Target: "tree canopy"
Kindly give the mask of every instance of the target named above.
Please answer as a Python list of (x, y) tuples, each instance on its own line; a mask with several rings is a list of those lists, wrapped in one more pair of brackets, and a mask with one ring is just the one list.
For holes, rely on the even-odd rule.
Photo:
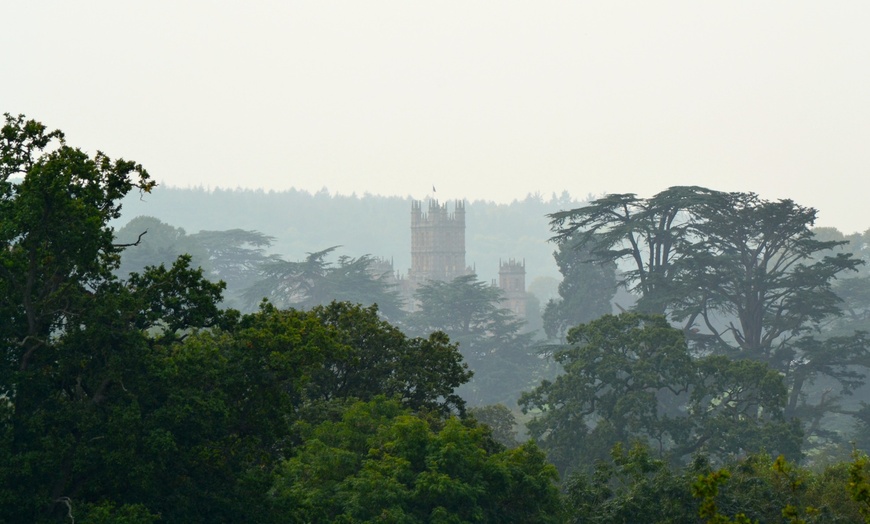
[[(819, 238), (812, 230), (817, 211), (788, 200), (768, 201), (753, 193), (726, 193), (698, 187), (673, 187), (645, 200), (634, 195), (609, 195), (583, 207), (550, 215), (556, 238), (590, 253), (590, 261), (622, 263), (631, 268), (623, 273), (622, 284), (640, 295), (636, 310), (668, 314), (670, 319), (681, 324), (695, 354), (713, 353), (766, 363), (785, 377), (790, 399), (785, 412), (788, 417), (803, 416), (808, 437), (820, 437), (821, 418), (836, 408), (836, 398), (853, 390), (868, 364), (867, 344), (861, 333), (843, 333), (827, 340), (818, 335), (843, 309), (834, 287), (835, 280), (857, 269), (863, 262), (847, 252), (835, 252), (846, 240)], [(817, 379), (833, 380), (839, 387), (831, 394), (810, 394), (808, 387)]]
[(394, 283), (390, 281), (388, 272), (378, 271), (375, 259), (368, 255), (357, 257), (340, 256), (336, 265), (326, 260), (339, 246), (334, 246), (317, 252), (309, 253), (305, 260), (292, 262), (276, 258), (260, 266), (260, 277), (243, 293), (249, 303), (255, 303), (265, 298), (281, 307), (310, 308), (336, 301), (344, 301), (366, 305), (377, 304), (382, 315), (393, 321), (401, 320), (404, 315), (402, 302)]
[(557, 476), (554, 467), (547, 463), (542, 453), (532, 442), (508, 451), (490, 439), (486, 430), (453, 418), (440, 422), (414, 416), (397, 403), (376, 398), (369, 402), (355, 404), (342, 413), (340, 420), (326, 422), (311, 428), (299, 453), (283, 463), (272, 492), (278, 503), (285, 508), (291, 522), (480, 522), (531, 523), (560, 522), (560, 498), (555, 483)]
[(115, 243), (126, 246), (121, 257), (121, 264), (114, 272), (122, 279), (131, 273), (140, 272), (147, 266), (171, 265), (176, 258), (182, 255), (189, 255), (193, 266), (203, 268), (204, 275), (214, 282), (222, 281), (227, 284), (224, 304), (242, 309), (248, 305), (242, 296), (245, 291), (261, 279), (261, 267), (277, 258), (273, 255), (267, 255), (265, 250), (271, 246), (274, 239), (256, 231), (236, 229), (221, 231), (204, 230), (190, 235), (184, 229), (171, 226), (153, 217), (139, 216), (131, 220), (122, 228), (116, 232)]
[[(187, 232), (144, 216), (116, 235), (112, 227), (125, 195), (155, 187), (142, 165), (67, 146), (64, 135), (26, 117), (6, 115), (0, 134), (0, 345), (0, 520), (12, 522), (289, 522), (602, 522), (643, 518), (652, 522), (756, 521), (853, 522), (869, 514), (867, 458), (860, 454), (819, 474), (797, 467), (803, 428), (815, 441), (831, 437), (823, 416), (838, 409), (838, 397), (863, 387), (867, 336), (852, 332), (869, 310), (862, 274), (839, 288), (832, 282), (854, 268), (856, 247), (833, 234), (807, 233), (815, 212), (788, 201), (768, 202), (750, 194), (675, 187), (650, 199), (618, 194), (593, 203), (590, 210), (554, 215), (565, 279), (557, 329), (581, 320), (589, 281), (610, 292), (616, 263), (634, 263), (621, 282), (643, 294), (640, 311), (661, 311), (684, 327), (675, 329), (665, 316), (637, 312), (591, 318), (569, 330), (566, 344), (550, 356), (563, 370), (555, 377), (516, 317), (502, 307), (502, 292), (469, 276), (419, 287), (413, 313), (404, 318), (377, 260), (367, 256), (326, 261), (334, 248), (313, 253), (303, 262), (287, 262), (264, 252), (273, 239), (249, 230)], [(245, 313), (225, 308), (223, 279), (248, 288), (260, 306)], [(515, 416), (507, 406), (519, 389), (530, 432), (541, 444), (518, 442)], [(822, 377), (832, 392), (810, 403), (808, 389)], [(850, 412), (866, 427), (870, 419), (867, 406)], [(573, 472), (560, 496), (557, 471)], [(848, 315), (836, 317), (844, 297)]]
[(670, 326), (664, 317), (626, 313), (618, 316), (607, 315), (588, 324), (575, 327), (569, 334), (567, 347), (555, 353), (554, 360), (564, 368), (564, 373), (523, 395), (519, 401), (524, 411), (535, 416), (528, 424), (531, 435), (539, 441), (562, 472), (591, 466), (596, 460), (604, 459), (615, 443), (641, 441), (654, 448), (660, 456), (685, 459), (698, 451), (722, 459), (747, 449), (768, 449), (799, 458), (801, 431), (782, 418), (787, 395), (781, 377), (762, 363), (730, 360), (724, 357), (712, 356), (697, 360), (693, 359), (681, 331)]
[[(442, 333), (412, 339), (380, 318), (378, 308), (336, 302), (306, 310), (282, 310), (268, 303), (250, 315), (220, 308), (224, 282), (211, 282), (193, 260), (204, 252), (212, 270), (232, 274), (237, 268), (225, 255), (246, 257), (243, 246), (218, 234), (196, 245), (204, 251), (170, 258), (118, 277), (120, 254), (134, 242), (118, 242), (109, 223), (120, 214), (119, 199), (129, 191), (154, 187), (146, 171), (132, 161), (113, 161), (101, 153), (91, 157), (66, 145), (60, 132), (50, 132), (34, 121), (8, 116), (0, 134), (0, 340), (5, 350), (0, 379), (0, 519), (12, 522), (210, 522), (233, 521), (284, 522), (288, 515), (271, 490), (279, 465), (302, 449), (310, 427), (316, 427), (359, 402), (380, 398), (401, 408), (403, 415), (442, 424), (453, 414), (463, 414), (464, 404), (453, 390), (471, 377), (455, 345)], [(534, 447), (527, 450), (545, 476), (551, 471)], [(496, 446), (482, 429), (476, 443)], [(166, 229), (164, 239), (183, 238), (178, 230)], [(549, 479), (541, 490), (552, 494), (555, 487)], [(478, 494), (478, 503), (487, 505), (487, 493)], [(255, 246), (263, 239), (241, 235)]]
[(558, 287), (559, 298), (547, 302), (543, 315), (543, 324), (547, 337), (552, 340), (562, 340), (570, 328), (593, 320), (601, 316), (612, 312), (611, 302), (617, 290), (617, 267), (614, 261), (590, 262), (591, 254), (585, 249), (576, 248), (570, 238), (558, 242), (554, 256), (563, 278)]
[(531, 334), (522, 332), (523, 323), (508, 309), (502, 307), (503, 290), (479, 281), (475, 275), (465, 275), (448, 282), (430, 281), (418, 288), (414, 296), (418, 302), (416, 311), (409, 315), (406, 324), (410, 333), (421, 334), (440, 330), (456, 343), (475, 376), (468, 385), (460, 390), (472, 405), (503, 403), (513, 405), (522, 390), (538, 382), (546, 362), (538, 357)]
[(210, 283), (183, 258), (170, 267), (150, 268), (127, 282), (118, 281), (111, 272), (118, 267), (121, 247), (114, 244), (109, 222), (120, 215), (120, 199), (131, 190), (149, 191), (154, 185), (146, 171), (134, 161), (112, 160), (100, 151), (92, 157), (66, 144), (63, 135), (32, 120), (8, 115), (0, 134), (0, 341), (6, 351), (0, 376), (0, 389), (3, 393), (2, 483), (17, 490), (4, 495), (10, 520), (29, 521), (63, 513), (65, 501), (98, 491), (113, 478), (100, 468), (114, 461), (130, 459), (122, 421), (139, 409), (127, 386), (137, 382), (144, 363), (142, 356), (159, 344), (183, 339), (183, 330), (220, 324), (224, 316), (215, 305), (224, 286)]

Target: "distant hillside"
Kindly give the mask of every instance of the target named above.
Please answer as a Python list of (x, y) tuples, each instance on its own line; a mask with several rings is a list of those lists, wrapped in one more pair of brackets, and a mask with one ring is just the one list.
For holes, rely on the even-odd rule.
[[(236, 190), (192, 188), (184, 189), (161, 186), (141, 198), (137, 194), (124, 201), (123, 215), (116, 227), (122, 226), (135, 216), (148, 215), (192, 233), (202, 230), (224, 230), (238, 228), (258, 231), (276, 238), (271, 251), (289, 260), (299, 260), (308, 253), (336, 245), (343, 246), (336, 252), (350, 256), (368, 254), (393, 260), (395, 269), (405, 275), (410, 265), (410, 221), (411, 197), (356, 196), (331, 196), (325, 191), (312, 194), (304, 191), (290, 190), (281, 192), (241, 189)], [(497, 278), (499, 260), (512, 258), (526, 261), (527, 284), (538, 276), (560, 277), (552, 255), (554, 248), (548, 241), (550, 231), (546, 214), (562, 209), (577, 207), (583, 204), (565, 193), (547, 199), (534, 194), (510, 204), (476, 201), (466, 203), (466, 262), (476, 267), (479, 277), (486, 281)]]

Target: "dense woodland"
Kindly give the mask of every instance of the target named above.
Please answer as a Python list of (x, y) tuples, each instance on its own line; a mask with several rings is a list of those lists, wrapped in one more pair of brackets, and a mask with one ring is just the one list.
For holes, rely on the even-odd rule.
[[(278, 191), (214, 188), (181, 188), (159, 185), (146, 195), (129, 195), (122, 201), (124, 212), (122, 218), (111, 223), (119, 229), (137, 216), (150, 216), (192, 234), (204, 230), (254, 230), (272, 238), (268, 251), (295, 260), (330, 246), (341, 246), (341, 252), (353, 256), (367, 255), (392, 260), (396, 271), (406, 274), (410, 266), (410, 227), (411, 197), (389, 197), (374, 195), (349, 195), (331, 194), (325, 189), (314, 194), (296, 190)], [(526, 259), (528, 283), (539, 277), (560, 278), (552, 256), (553, 247), (548, 241), (551, 235), (547, 214), (557, 210), (577, 207), (584, 203), (564, 192), (560, 195), (530, 195), (508, 204), (480, 201), (466, 202), (466, 260), (486, 283), (497, 276), (499, 259)], [(440, 199), (439, 193), (431, 193), (430, 197)], [(451, 208), (454, 202), (441, 200)]]
[[(870, 236), (813, 228), (816, 211), (791, 201), (692, 187), (671, 187), (648, 199), (629, 194), (601, 196), (586, 203), (530, 198), (523, 205), (538, 211), (545, 226), (535, 241), (548, 244), (559, 281), (551, 296), (530, 296), (529, 304), (540, 311), (540, 325), (531, 327), (500, 306), (501, 291), (476, 275), (422, 285), (410, 309), (377, 263), (387, 245), (349, 243), (341, 205), (370, 206), (383, 235), (406, 234), (408, 222), (383, 215), (394, 203), (404, 217), (408, 200), (295, 195), (312, 202), (303, 219), (260, 230), (247, 221), (229, 224), (195, 199), (216, 196), (203, 190), (177, 191), (186, 218), (128, 208), (147, 204), (157, 187), (142, 165), (67, 145), (64, 135), (22, 116), (7, 116), (0, 135), (0, 338), (6, 355), (0, 370), (0, 520), (11, 522), (681, 522), (870, 522), (870, 411), (866, 399), (870, 270), (865, 262)], [(244, 199), (283, 199), (289, 195), (233, 191), (220, 206), (268, 215), (267, 208)], [(501, 229), (492, 228), (493, 252), (500, 253)], [(523, 247), (505, 240), (506, 251)]]

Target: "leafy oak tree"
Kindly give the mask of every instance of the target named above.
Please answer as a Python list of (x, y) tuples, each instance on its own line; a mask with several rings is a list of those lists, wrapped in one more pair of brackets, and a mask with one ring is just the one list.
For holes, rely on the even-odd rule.
[(138, 403), (131, 389), (155, 345), (183, 339), (185, 329), (221, 324), (224, 315), (215, 306), (223, 285), (210, 283), (183, 258), (170, 267), (152, 268), (124, 283), (111, 274), (117, 268), (122, 247), (113, 243), (113, 232), (108, 223), (120, 215), (120, 199), (132, 190), (149, 191), (154, 185), (146, 171), (134, 161), (112, 160), (100, 151), (93, 156), (67, 145), (61, 131), (49, 131), (38, 122), (8, 115), (0, 133), (0, 342), (5, 351), (0, 372), (2, 440), (0, 513), (7, 521), (34, 522), (64, 517), (82, 501), (97, 502), (115, 478), (104, 466), (136, 463), (128, 445), (129, 427), (125, 422), (137, 418)]
[(544, 454), (531, 442), (508, 451), (492, 440), (486, 428), (452, 418), (442, 421), (415, 415), (396, 402), (379, 397), (369, 402), (353, 404), (343, 412), (339, 420), (324, 422), (310, 429), (299, 452), (282, 465), (271, 493), (290, 522), (502, 522), (531, 523), (562, 522), (556, 471), (544, 458)]
[(670, 326), (663, 316), (624, 314), (617, 316), (607, 315), (588, 324), (578, 326), (569, 333), (568, 346), (554, 354), (554, 360), (564, 368), (564, 373), (523, 395), (520, 400), (523, 411), (534, 415), (528, 426), (531, 435), (537, 439), (561, 472), (590, 467), (597, 460), (604, 460), (615, 443), (641, 441), (655, 449), (659, 456), (682, 460), (700, 451), (721, 459), (748, 449), (769, 449), (799, 457), (801, 430), (781, 417), (787, 396), (781, 377), (762, 363), (732, 360), (714, 355), (697, 361), (693, 359), (681, 331)]
[(315, 370), (304, 393), (306, 400), (316, 402), (337, 399), (354, 399), (367, 401), (379, 395), (400, 399), (404, 405), (416, 411), (431, 411), (445, 415), (454, 414), (465, 415), (465, 402), (454, 391), (472, 377), (457, 348), (442, 332), (435, 332), (426, 337), (408, 337), (402, 331), (379, 318), (377, 306), (364, 307), (344, 302), (334, 302), (325, 306), (317, 306), (309, 312), (332, 332), (337, 345), (336, 350), (324, 355), (324, 364)]

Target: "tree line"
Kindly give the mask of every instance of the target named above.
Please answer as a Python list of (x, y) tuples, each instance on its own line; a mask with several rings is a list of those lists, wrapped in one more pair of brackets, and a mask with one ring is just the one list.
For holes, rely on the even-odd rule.
[[(419, 522), (456, 520), (521, 522), (552, 521), (558, 502), (555, 470), (533, 443), (508, 450), (493, 439), (490, 430), (466, 414), (465, 402), (453, 391), (471, 377), (456, 346), (441, 332), (410, 338), (381, 318), (378, 309), (340, 302), (303, 309), (283, 309), (266, 302), (249, 314), (219, 307), (225, 283), (209, 281), (188, 255), (118, 277), (122, 251), (139, 241), (117, 243), (108, 222), (119, 217), (121, 197), (133, 191), (148, 192), (155, 186), (143, 166), (99, 153), (92, 157), (66, 144), (64, 135), (32, 120), (8, 115), (0, 135), (0, 320), (0, 335), (5, 351), (2, 369), (0, 507), (4, 522), (285, 522), (389, 520)], [(206, 234), (198, 238), (205, 254), (233, 247)], [(228, 262), (221, 270), (239, 268)]]
[[(842, 399), (864, 384), (866, 277), (853, 240), (811, 230), (816, 211), (793, 203), (700, 188), (672, 188), (649, 199), (610, 194), (583, 207), (551, 214), (562, 281), (558, 297), (544, 307), (546, 337), (535, 338), (503, 307), (499, 291), (472, 276), (421, 286), (415, 311), (407, 313), (369, 256), (328, 261), (332, 247), (293, 262), (265, 253), (271, 238), (251, 230), (187, 232), (147, 217), (116, 235), (110, 224), (120, 216), (124, 195), (154, 190), (154, 183), (142, 165), (69, 147), (63, 134), (25, 117), (7, 115), (0, 137), (0, 333), (5, 353), (0, 375), (0, 516), (11, 522), (610, 522), (643, 519), (650, 522), (854, 522), (870, 512), (870, 468), (861, 452), (835, 454), (849, 435), (829, 429), (831, 417), (851, 417), (860, 429), (869, 419), (866, 408), (843, 408)], [(617, 316), (608, 308), (620, 285), (638, 299)], [(517, 437), (516, 416), (525, 417), (532, 441)], [(803, 461), (822, 467), (825, 452), (834, 453), (828, 469), (805, 469)], [(227, 307), (229, 301), (248, 304), (244, 311)]]

